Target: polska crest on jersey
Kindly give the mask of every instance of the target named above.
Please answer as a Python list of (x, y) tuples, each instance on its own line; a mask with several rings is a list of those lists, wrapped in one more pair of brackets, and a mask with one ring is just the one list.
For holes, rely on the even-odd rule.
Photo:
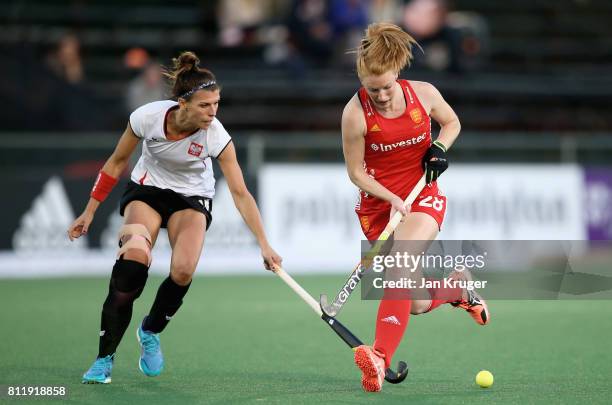
[(421, 110), (417, 108), (410, 110), (409, 114), (412, 120), (417, 124), (421, 123), (421, 122), (423, 119), (421, 112)]
[(198, 157), (199, 157), (202, 152), (203, 148), (203, 145), (198, 144), (194, 142), (192, 142), (189, 147), (188, 154)]

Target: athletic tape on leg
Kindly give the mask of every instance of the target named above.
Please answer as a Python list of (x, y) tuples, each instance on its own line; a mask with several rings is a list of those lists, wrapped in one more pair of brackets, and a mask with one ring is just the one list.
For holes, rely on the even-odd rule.
[(150, 267), (152, 261), (151, 250), (152, 243), (151, 242), (151, 235), (145, 226), (141, 224), (128, 224), (122, 226), (119, 232), (119, 240), (120, 248), (116, 257), (119, 259), (127, 252), (130, 250), (141, 250), (145, 253), (147, 260), (146, 267)]

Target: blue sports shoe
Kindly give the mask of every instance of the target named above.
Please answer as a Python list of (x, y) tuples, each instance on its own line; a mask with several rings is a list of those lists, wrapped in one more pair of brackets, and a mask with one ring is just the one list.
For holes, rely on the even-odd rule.
[(137, 336), (141, 349), (141, 354), (139, 362), (139, 369), (146, 375), (152, 377), (157, 376), (162, 372), (164, 365), (163, 355), (161, 350), (159, 334), (152, 333), (143, 330), (141, 325), (137, 330)]
[(97, 358), (87, 372), (83, 375), (82, 382), (84, 384), (106, 384), (111, 383), (111, 374), (113, 363), (114, 358), (114, 354), (101, 358)]

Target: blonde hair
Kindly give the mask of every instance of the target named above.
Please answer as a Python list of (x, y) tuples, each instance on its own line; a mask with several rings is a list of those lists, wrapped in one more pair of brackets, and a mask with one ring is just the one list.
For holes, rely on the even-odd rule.
[(360, 45), (355, 51), (357, 54), (356, 66), (359, 79), (369, 75), (380, 75), (388, 71), (399, 72), (413, 60), (412, 46), (416, 44), (420, 48), (415, 39), (396, 25), (391, 23), (374, 23), (369, 25), (365, 31), (365, 35), (362, 39)]

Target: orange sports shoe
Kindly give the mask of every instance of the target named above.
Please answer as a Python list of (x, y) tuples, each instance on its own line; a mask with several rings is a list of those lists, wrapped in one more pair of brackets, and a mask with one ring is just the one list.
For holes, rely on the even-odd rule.
[(385, 363), (382, 355), (369, 346), (362, 345), (355, 348), (355, 362), (362, 372), (362, 387), (367, 392), (377, 392), (381, 391), (385, 376)]
[(490, 317), (487, 305), (484, 299), (483, 299), (474, 291), (467, 291), (468, 298), (450, 304), (454, 306), (465, 309), (476, 322), (481, 325), (485, 325), (490, 322)]
[[(476, 322), (480, 325), (485, 325), (489, 323), (490, 319), (490, 314), (486, 302), (476, 291), (464, 289), (464, 299), (450, 304), (456, 307), (465, 309)], [(450, 276), (450, 278), (462, 278), (466, 280), (472, 280), (471, 276), (467, 270), (461, 272), (455, 271)]]

